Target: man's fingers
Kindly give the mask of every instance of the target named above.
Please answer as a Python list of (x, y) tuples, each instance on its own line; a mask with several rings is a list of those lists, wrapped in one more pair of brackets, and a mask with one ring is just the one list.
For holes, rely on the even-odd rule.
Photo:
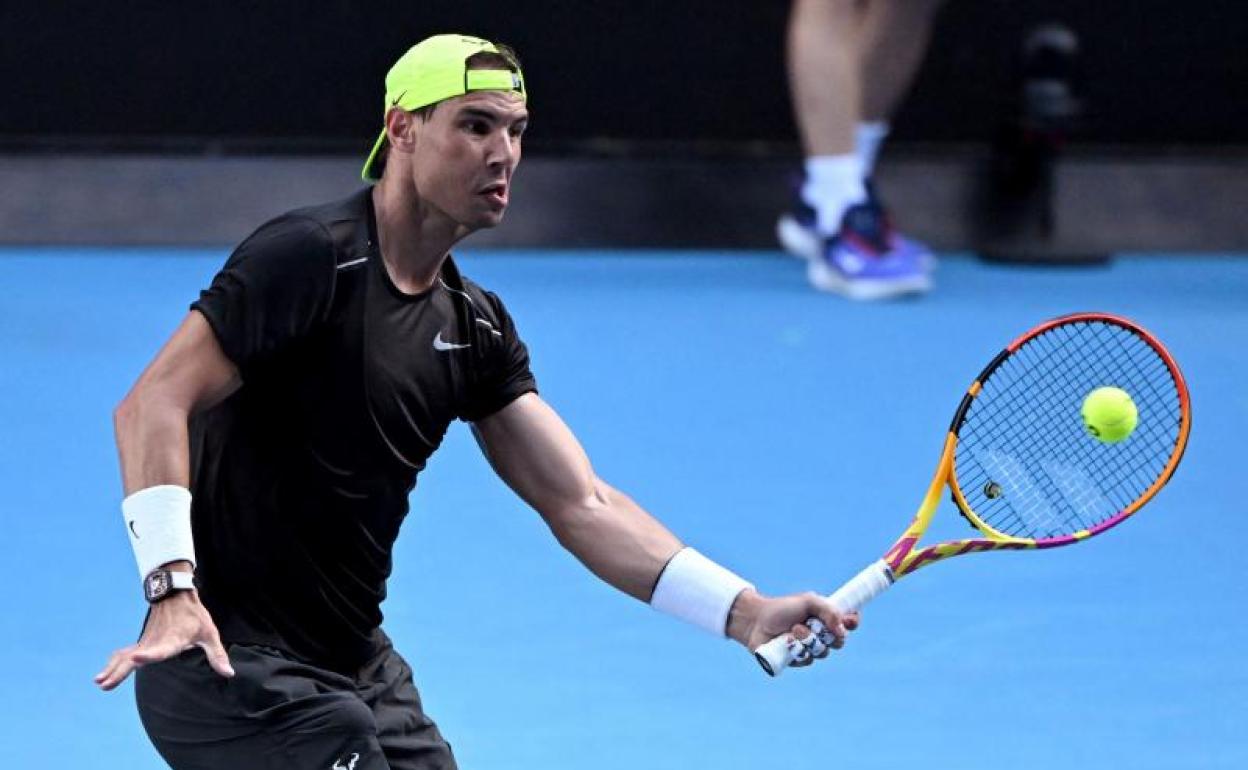
[(133, 656), (137, 648), (137, 644), (115, 652), (106, 668), (96, 675), (95, 681), (100, 688), (105, 691), (112, 690), (123, 681), (135, 667)]
[(814, 660), (826, 657), (828, 649), (821, 641), (817, 633), (807, 624), (797, 624), (790, 629), (790, 633), (797, 643), (794, 659), (790, 665), (800, 667), (812, 664)]
[(858, 627), (860, 621), (858, 611), (840, 612), (828, 600), (812, 592), (787, 598), (789, 605), (785, 612), (791, 619), (801, 605), (791, 601), (795, 599), (803, 599), (805, 622), (790, 626), (788, 633), (793, 641), (791, 648), (793, 659), (789, 665), (793, 667), (805, 667), (843, 647), (849, 633)]
[(105, 669), (97, 675), (95, 681), (105, 691), (113, 689), (126, 679), (134, 670), (146, 664), (167, 659), (187, 647), (174, 640), (163, 640), (155, 643), (142, 643), (128, 647), (118, 651)]
[(110, 691), (122, 683), (135, 667), (131, 658), (127, 657), (99, 683), (100, 688), (105, 691)]
[(809, 649), (805, 644), (805, 640), (812, 633), (810, 629), (803, 624), (796, 624), (788, 631), (797, 644), (793, 649), (794, 656), (789, 665), (791, 667), (801, 667), (810, 665), (813, 661)]
[(230, 662), (228, 654), (221, 641), (220, 635), (211, 619), (205, 611), (203, 625), (198, 636), (197, 645), (204, 650), (207, 659), (211, 667), (220, 675), (227, 678), (233, 677), (235, 673)]
[(831, 649), (840, 649), (844, 644), (844, 638), (837, 638), (831, 631), (825, 630), (818, 635), (818, 637), (821, 643)]
[(856, 611), (840, 613), (825, 601), (812, 595), (811, 618), (807, 623), (811, 633), (808, 637), (794, 634), (795, 638), (799, 638), (809, 652), (812, 659), (826, 658), (830, 651), (843, 648), (849, 632), (858, 627), (859, 617)]
[(102, 671), (94, 679), (104, 689), (111, 689), (121, 682), (136, 668), (169, 659), (195, 646), (202, 648), (211, 667), (223, 677), (232, 677), (235, 673), (217, 630), (206, 610), (189, 594), (179, 593), (154, 608), (145, 627), (143, 638), (137, 644), (117, 651)]
[(830, 648), (823, 640), (822, 634), (811, 634), (804, 642), (812, 657), (818, 659), (826, 658)]
[[(129, 646), (115, 652), (106, 666), (93, 678), (97, 685), (105, 691), (113, 689), (126, 679), (134, 670), (145, 665), (165, 660), (189, 649), (191, 645), (172, 638)], [(235, 675), (228, 656), (218, 636), (214, 633), (211, 640), (198, 643), (204, 650), (210, 666), (220, 675), (228, 678)]]
[(197, 643), (204, 651), (210, 665), (219, 675), (229, 678), (235, 675), (227, 653), (218, 637), (214, 633), (210, 640)]
[[(849, 630), (857, 626), (857, 613), (838, 613), (829, 603), (819, 600), (812, 610), (812, 616), (821, 621), (826, 630), (822, 637), (822, 641), (835, 649), (840, 649), (843, 645)], [(846, 622), (852, 617), (853, 623)]]
[(138, 645), (131, 645), (114, 652), (102, 670), (94, 676), (94, 680), (97, 684), (102, 686), (105, 682), (110, 680), (114, 672)]
[(807, 624), (817, 636), (819, 640), (824, 646), (834, 649), (839, 649), (843, 644), (843, 637), (838, 638), (835, 633), (826, 626), (822, 621), (817, 618), (812, 618)]
[(138, 645), (131, 645), (115, 651), (109, 658), (105, 665), (98, 674), (94, 677), (98, 681), (106, 677), (109, 672), (118, 665), (122, 657), (134, 649)]
[(835, 649), (839, 649), (843, 646), (848, 632), (838, 616), (833, 612), (821, 612), (819, 618), (822, 627), (817, 633), (823, 643)]

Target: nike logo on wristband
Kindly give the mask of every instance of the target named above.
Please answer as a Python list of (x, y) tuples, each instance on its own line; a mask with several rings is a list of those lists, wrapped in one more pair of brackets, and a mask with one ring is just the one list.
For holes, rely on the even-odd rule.
[(134, 520), (129, 520), (128, 525), (131, 532), (136, 539), (140, 539), (140, 537), (135, 529), (134, 524), (135, 524)]

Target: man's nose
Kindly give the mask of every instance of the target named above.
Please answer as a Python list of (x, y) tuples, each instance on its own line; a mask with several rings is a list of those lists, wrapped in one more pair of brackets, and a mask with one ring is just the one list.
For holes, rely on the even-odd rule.
[(487, 157), (487, 163), (492, 167), (505, 167), (514, 164), (518, 150), (509, 131), (503, 130), (495, 133), (493, 138), (489, 145)]

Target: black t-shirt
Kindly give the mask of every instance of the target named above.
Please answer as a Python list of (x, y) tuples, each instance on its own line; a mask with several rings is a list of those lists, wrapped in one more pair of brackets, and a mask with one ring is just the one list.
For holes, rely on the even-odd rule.
[(191, 420), (193, 519), (201, 594), (225, 641), (270, 645), (329, 666), (351, 667), (373, 652), (393, 546), (418, 474), (454, 419), (472, 421), (488, 416), (535, 387), (526, 349), (499, 298), (463, 278), (449, 257), (432, 289), (406, 296), (392, 284), (379, 253), (369, 189), (344, 200), (288, 213), (262, 226), (238, 247), (193, 307), (207, 318), (224, 352), (239, 368), (244, 385), (226, 401)]

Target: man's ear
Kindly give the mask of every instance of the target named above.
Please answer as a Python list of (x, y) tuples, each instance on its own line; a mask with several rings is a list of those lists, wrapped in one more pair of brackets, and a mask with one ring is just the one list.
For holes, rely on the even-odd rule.
[(388, 141), (392, 149), (407, 153), (412, 152), (416, 143), (422, 121), (418, 115), (396, 107), (391, 109), (386, 116), (386, 126)]

